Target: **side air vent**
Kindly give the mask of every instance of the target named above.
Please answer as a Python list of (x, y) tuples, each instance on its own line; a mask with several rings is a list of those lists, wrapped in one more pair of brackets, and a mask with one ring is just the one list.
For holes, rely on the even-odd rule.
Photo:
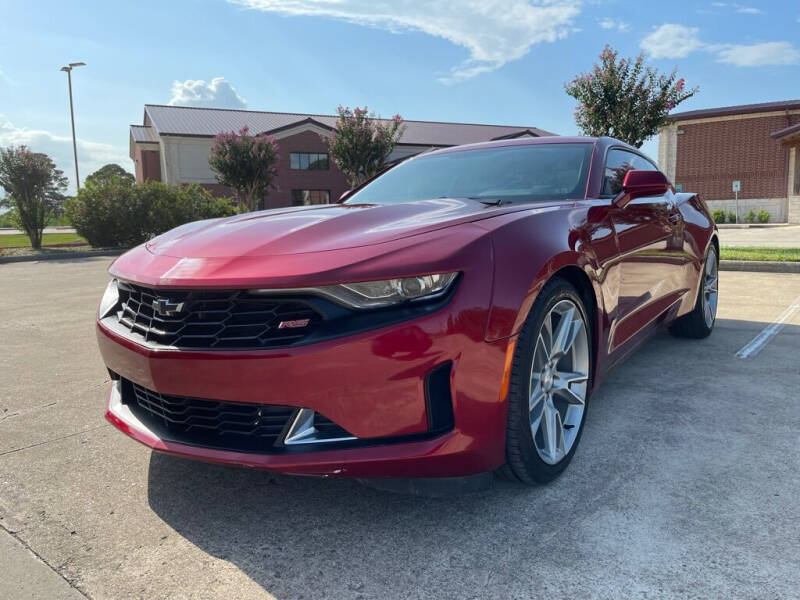
[(434, 368), (427, 376), (425, 382), (425, 391), (429, 431), (439, 433), (451, 430), (454, 426), (454, 419), (450, 381), (452, 369), (452, 362), (448, 362)]

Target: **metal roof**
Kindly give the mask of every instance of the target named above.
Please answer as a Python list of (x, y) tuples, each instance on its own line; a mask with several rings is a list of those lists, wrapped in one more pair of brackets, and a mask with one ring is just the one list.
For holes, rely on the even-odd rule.
[(148, 143), (146, 142), (158, 143), (158, 134), (153, 128), (153, 127), (137, 125), (130, 125), (130, 131), (134, 142), (139, 142)]
[(695, 110), (671, 114), (666, 118), (671, 121), (678, 121), (699, 118), (704, 118), (742, 114), (746, 114), (787, 110), (800, 109), (800, 99), (792, 100), (751, 104)]
[[(311, 120), (331, 129), (335, 127), (337, 117), (330, 115), (322, 115), (241, 110), (153, 105), (145, 105), (145, 122), (151, 122), (152, 128), (132, 125), (132, 134), (134, 126), (140, 129), (155, 129), (159, 135), (173, 135), (210, 137), (222, 132), (237, 131), (246, 126), (254, 133), (269, 132)], [(398, 142), (402, 144), (432, 146), (446, 146), (466, 144), (529, 133), (540, 136), (556, 135), (538, 128), (529, 126), (509, 126), (421, 121), (404, 121), (405, 131)]]

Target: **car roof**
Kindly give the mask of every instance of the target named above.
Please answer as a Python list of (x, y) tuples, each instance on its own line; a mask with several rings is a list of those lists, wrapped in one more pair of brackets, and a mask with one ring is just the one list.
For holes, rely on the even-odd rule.
[(490, 141), (449, 147), (427, 152), (418, 156), (429, 156), (469, 150), (484, 149), (513, 146), (522, 146), (546, 144), (587, 143), (600, 146), (604, 148), (610, 146), (621, 146), (641, 154), (639, 149), (635, 148), (624, 142), (607, 136), (598, 137), (580, 136), (542, 136)]

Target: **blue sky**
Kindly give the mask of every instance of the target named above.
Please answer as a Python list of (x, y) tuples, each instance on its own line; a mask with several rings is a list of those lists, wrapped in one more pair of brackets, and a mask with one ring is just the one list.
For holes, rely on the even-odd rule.
[[(0, 145), (23, 144), (51, 154), (69, 177), (73, 173), (65, 75), (58, 68), (67, 62), (84, 61), (88, 65), (73, 71), (76, 120), (82, 178), (106, 162), (115, 161), (128, 168), (128, 123), (141, 123), (143, 103), (193, 104), (332, 114), (338, 104), (369, 106), (384, 117), (399, 113), (406, 118), (536, 126), (562, 134), (578, 133), (573, 118), (574, 101), (563, 92), (563, 83), (590, 67), (606, 42), (628, 56), (644, 51), (652, 65), (664, 71), (677, 66), (689, 86), (699, 85), (700, 94), (681, 105), (679, 110), (800, 98), (800, 4), (795, 0), (751, 2), (671, 2), (666, 10), (663, 3), (589, 0), (427, 0), (187, 0), (120, 2), (86, 0), (82, 2), (0, 0)], [(651, 140), (644, 148), (655, 155), (656, 143)]]

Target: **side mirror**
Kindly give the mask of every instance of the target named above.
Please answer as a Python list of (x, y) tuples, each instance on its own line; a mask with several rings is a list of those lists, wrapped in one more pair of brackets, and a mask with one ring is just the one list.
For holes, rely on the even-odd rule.
[(622, 187), (622, 192), (615, 202), (616, 206), (623, 206), (632, 200), (639, 197), (654, 196), (665, 194), (671, 187), (669, 182), (661, 171), (631, 170), (626, 173), (623, 180)]
[(350, 189), (342, 193), (338, 200), (339, 204), (345, 201), (350, 195), (352, 195), (353, 191), (354, 190)]

